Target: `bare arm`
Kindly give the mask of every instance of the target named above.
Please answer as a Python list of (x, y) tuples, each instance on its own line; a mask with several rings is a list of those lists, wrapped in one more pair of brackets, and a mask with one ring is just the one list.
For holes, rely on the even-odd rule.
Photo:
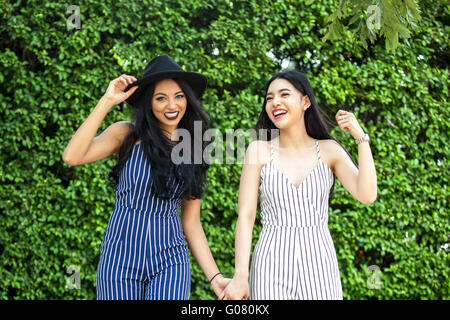
[[(263, 142), (255, 141), (249, 145), (246, 153), (245, 162), (242, 170), (240, 182), (238, 204), (238, 217), (236, 225), (235, 246), (235, 273), (231, 282), (224, 292), (224, 295), (220, 297), (226, 300), (231, 299), (248, 299), (249, 293), (249, 286), (248, 282), (249, 272), (249, 263), (251, 251), (252, 239), (252, 233), (256, 216), (258, 196), (258, 192), (260, 181), (260, 173), (264, 156), (262, 155), (264, 148)], [(262, 161), (254, 161), (250, 158), (255, 154), (261, 155), (257, 158)]]
[(201, 200), (197, 199), (195, 200), (183, 200), (181, 209), (182, 215), (181, 215), (183, 231), (185, 235), (191, 251), (192, 253), (208, 280), (210, 280), (214, 277), (211, 283), (213, 289), (218, 297), (230, 280), (225, 278), (220, 274), (215, 276), (219, 271), (211, 252), (200, 221), (200, 214)]
[(111, 81), (105, 94), (99, 101), (94, 109), (88, 117), (78, 129), (66, 147), (62, 157), (64, 162), (70, 165), (78, 165), (99, 160), (107, 157), (112, 154), (117, 153), (124, 138), (130, 129), (129, 123), (125, 122), (119, 122), (110, 126), (96, 138), (95, 136), (105, 116), (113, 106), (125, 100), (135, 92), (137, 85), (125, 93), (124, 90), (128, 84), (137, 80), (133, 77), (123, 75)]
[[(362, 203), (367, 204), (373, 203), (376, 199), (377, 195), (377, 180), (376, 171), (373, 158), (371, 151), (369, 141), (358, 144), (358, 150), (359, 168), (358, 170), (343, 149), (335, 143), (334, 150), (334, 172), (343, 185), (356, 199)], [(342, 129), (351, 133), (354, 139), (359, 139), (364, 133), (357, 120), (352, 113), (340, 110), (335, 117)]]

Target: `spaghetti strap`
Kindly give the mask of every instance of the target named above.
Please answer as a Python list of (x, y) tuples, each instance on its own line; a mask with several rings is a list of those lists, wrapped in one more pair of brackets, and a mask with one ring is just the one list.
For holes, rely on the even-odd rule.
[(318, 160), (322, 159), (321, 158), (320, 153), (319, 143), (317, 139), (316, 140), (316, 147), (318, 155)]
[(273, 161), (273, 145), (272, 141), (273, 141), (271, 138), (270, 143), (270, 161)]
[[(286, 176), (279, 170), (275, 164), (268, 166), (261, 170), (259, 190), (261, 231), (258, 241), (254, 248), (249, 276), (249, 286), (250, 290), (249, 299), (254, 300), (313, 300), (343, 300), (342, 287), (336, 251), (328, 226), (329, 195), (334, 181), (333, 173), (325, 164), (318, 161), (315, 167), (298, 186), (293, 185)], [(271, 153), (279, 160), (279, 139), (271, 142)], [(320, 160), (319, 141), (316, 139), (317, 154)], [(308, 148), (310, 157), (314, 157), (312, 149)], [(297, 166), (303, 166), (300, 161)]]

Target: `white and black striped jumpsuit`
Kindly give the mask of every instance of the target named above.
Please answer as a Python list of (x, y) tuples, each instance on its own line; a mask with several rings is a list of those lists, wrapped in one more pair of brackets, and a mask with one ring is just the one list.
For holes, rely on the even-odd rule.
[(329, 299), (342, 299), (342, 289), (339, 270), (334, 245), (328, 227), (328, 202), (330, 189), (333, 183), (333, 172), (320, 158), (319, 144), (316, 139), (318, 161), (316, 166), (298, 187), (293, 185), (274, 163), (272, 141), (270, 142), (271, 152), (271, 160), (261, 168), (260, 197), (262, 229), (258, 242), (255, 247), (251, 263), (250, 278), (250, 299), (261, 300), (316, 299), (322, 300)]

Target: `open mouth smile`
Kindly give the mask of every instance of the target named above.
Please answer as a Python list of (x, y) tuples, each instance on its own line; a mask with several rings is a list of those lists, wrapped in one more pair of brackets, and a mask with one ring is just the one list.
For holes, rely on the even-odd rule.
[(178, 117), (179, 113), (178, 111), (174, 112), (170, 112), (170, 113), (168, 112), (164, 113), (164, 116), (169, 120), (174, 120)]
[(287, 114), (287, 110), (281, 109), (274, 109), (272, 112), (273, 115), (276, 120), (280, 119), (286, 115)]

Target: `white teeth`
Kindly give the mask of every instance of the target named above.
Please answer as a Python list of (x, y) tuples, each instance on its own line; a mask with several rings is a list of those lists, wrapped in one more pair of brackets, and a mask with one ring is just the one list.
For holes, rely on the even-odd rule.
[(174, 112), (170, 113), (165, 113), (165, 115), (169, 117), (173, 117), (179, 114), (177, 113), (179, 112)]
[(286, 111), (282, 110), (283, 111), (278, 111), (274, 113), (274, 116), (277, 116), (281, 114), (288, 113)]

